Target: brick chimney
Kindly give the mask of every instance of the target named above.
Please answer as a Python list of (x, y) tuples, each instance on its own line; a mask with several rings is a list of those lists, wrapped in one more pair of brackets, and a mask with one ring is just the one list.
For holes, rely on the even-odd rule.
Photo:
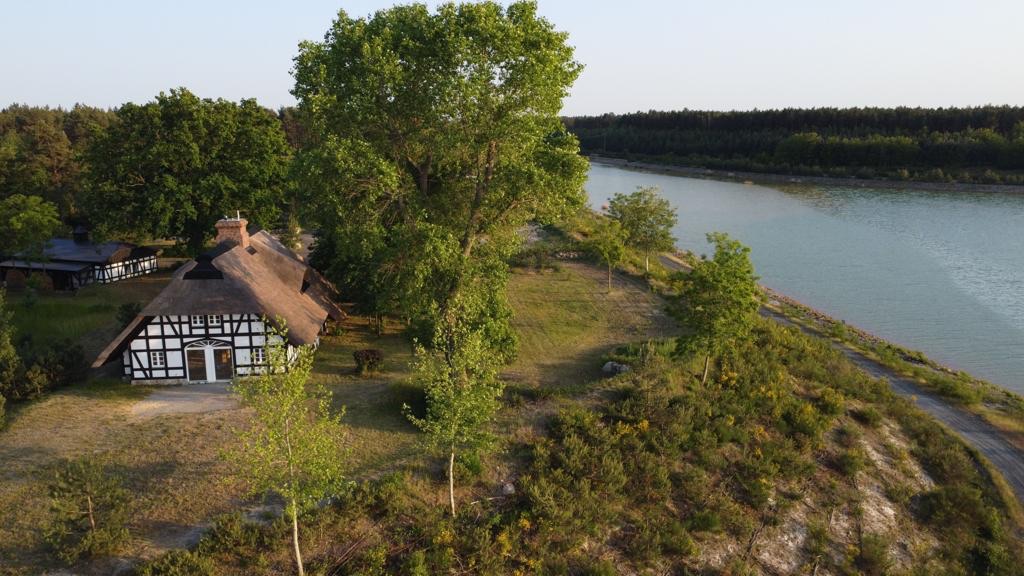
[(239, 216), (235, 218), (225, 218), (217, 222), (215, 226), (217, 230), (216, 243), (228, 242), (245, 248), (249, 248), (249, 236), (247, 230), (247, 220)]

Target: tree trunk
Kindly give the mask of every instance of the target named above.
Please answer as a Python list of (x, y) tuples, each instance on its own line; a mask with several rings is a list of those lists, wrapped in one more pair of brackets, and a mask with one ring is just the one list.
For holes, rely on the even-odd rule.
[(649, 253), (645, 253), (645, 272), (649, 274), (650, 269), (649, 262), (650, 258), (649, 257)]
[(91, 495), (87, 495), (87, 513), (91, 531), (95, 532), (96, 526), (93, 501)]
[(706, 383), (707, 375), (708, 377), (710, 359), (710, 355), (706, 353), (703, 372), (701, 383), (703, 385)]
[(612, 266), (610, 262), (608, 265), (608, 293), (611, 294), (612, 290)]
[(456, 514), (454, 491), (454, 473), (455, 453), (453, 449), (450, 453), (448, 472), (449, 482), (449, 488), (450, 506), (452, 518), (455, 518)]
[(292, 536), (295, 560), (297, 568), (297, 572), (299, 576), (304, 576), (304, 568), (299, 543), (297, 516), (297, 506), (294, 500), (292, 500), (291, 505), (292, 527)]

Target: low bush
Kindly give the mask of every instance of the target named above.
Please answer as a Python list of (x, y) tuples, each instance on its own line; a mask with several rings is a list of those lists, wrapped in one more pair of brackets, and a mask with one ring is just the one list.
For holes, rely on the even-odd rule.
[(8, 388), (0, 390), (0, 394), (12, 400), (24, 401), (37, 398), (49, 391), (84, 381), (87, 375), (88, 367), (82, 347), (68, 340), (41, 348), (35, 347), (30, 339), (25, 339), (20, 343), (19, 352), (23, 369), (19, 376), (7, 384)]
[(839, 454), (836, 461), (838, 470), (845, 476), (851, 479), (855, 478), (856, 474), (864, 469), (866, 462), (866, 456), (863, 449), (858, 447), (852, 447), (846, 449)]
[(877, 428), (880, 424), (882, 420), (882, 414), (875, 408), (870, 406), (866, 406), (851, 410), (851, 416), (860, 423), (871, 428)]
[(882, 576), (888, 573), (892, 563), (888, 548), (890, 539), (884, 535), (867, 533), (863, 535), (855, 561), (855, 565), (860, 574), (867, 576)]
[(376, 349), (362, 349), (353, 352), (353, 356), (356, 363), (358, 373), (363, 374), (372, 373), (381, 369), (383, 365), (383, 351)]
[(158, 558), (140, 565), (136, 570), (136, 576), (214, 576), (218, 574), (216, 566), (212, 560), (201, 556), (187, 550), (174, 550)]
[(120, 305), (117, 311), (117, 319), (119, 324), (122, 328), (126, 326), (134, 320), (138, 316), (142, 309), (142, 305), (137, 302), (128, 302)]

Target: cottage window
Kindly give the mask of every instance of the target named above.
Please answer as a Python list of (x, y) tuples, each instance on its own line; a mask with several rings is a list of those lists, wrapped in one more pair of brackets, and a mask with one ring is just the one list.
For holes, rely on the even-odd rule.
[(207, 315), (206, 318), (208, 326), (221, 326), (222, 322), (221, 316), (215, 315)]
[(166, 359), (165, 352), (161, 351), (150, 351), (150, 368), (161, 368), (166, 366)]
[(266, 364), (266, 356), (264, 348), (256, 348), (252, 350), (252, 354), (253, 364)]
[(191, 326), (196, 327), (202, 327), (204, 324), (204, 317), (200, 315), (192, 315), (190, 319)]

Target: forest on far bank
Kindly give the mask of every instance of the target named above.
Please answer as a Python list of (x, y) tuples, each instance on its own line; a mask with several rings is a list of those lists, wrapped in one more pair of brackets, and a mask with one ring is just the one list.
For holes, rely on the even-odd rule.
[(584, 153), (717, 169), (843, 177), (1024, 185), (1024, 106), (985, 106), (968, 108), (831, 108), (731, 111), (655, 111), (562, 118), (569, 130), (577, 136)]

